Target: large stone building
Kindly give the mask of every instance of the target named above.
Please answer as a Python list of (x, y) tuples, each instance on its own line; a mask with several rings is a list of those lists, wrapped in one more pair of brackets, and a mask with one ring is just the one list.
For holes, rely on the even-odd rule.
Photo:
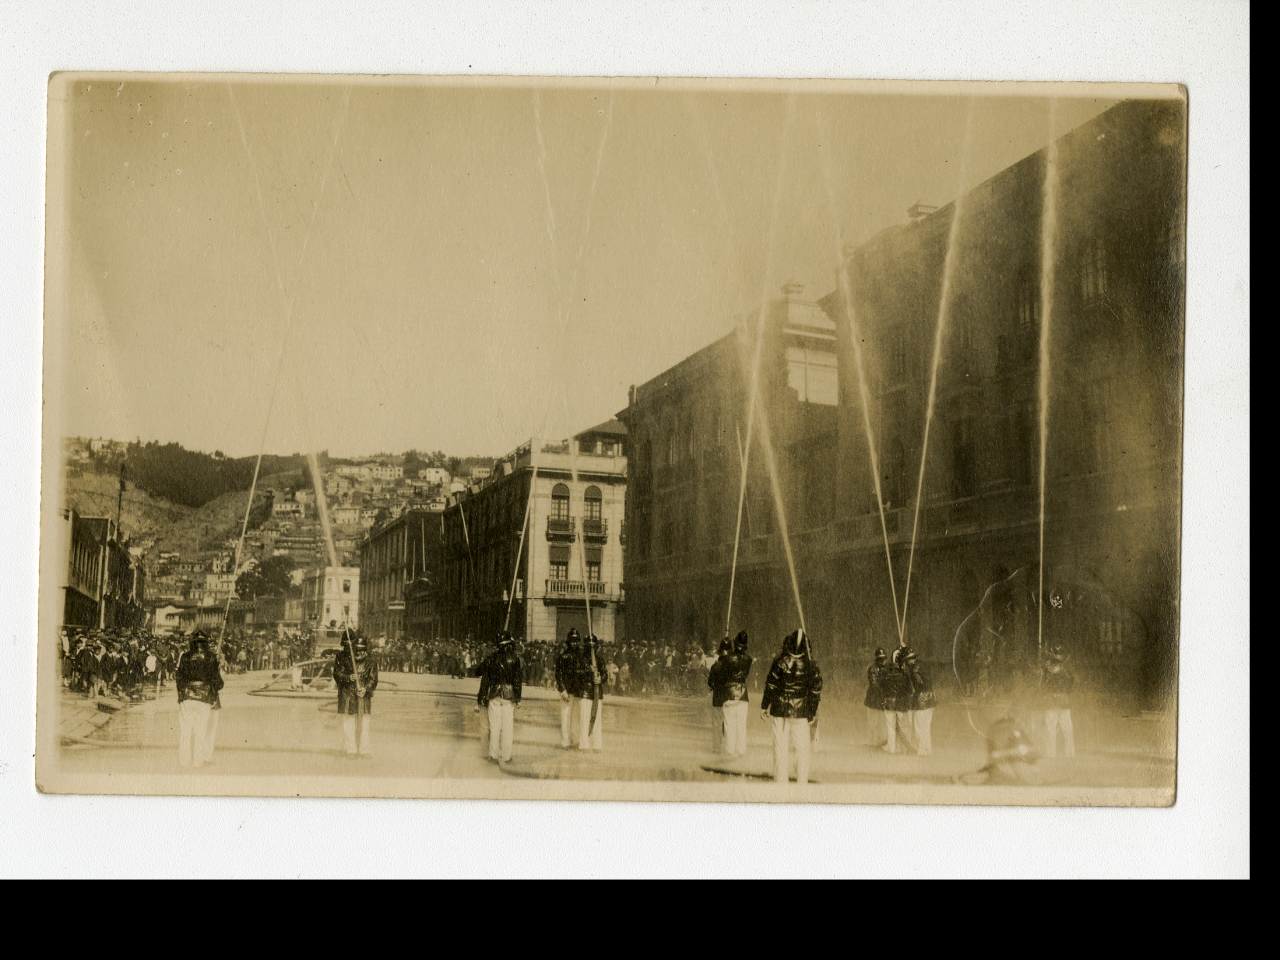
[[(843, 282), (815, 305), (790, 286), (768, 308), (761, 347), (760, 416), (770, 442), (753, 439), (730, 630), (748, 627), (769, 646), (800, 620), (764, 452), (772, 450), (803, 612), (819, 655), (851, 694), (873, 647), (897, 645), (901, 620), (906, 640), (938, 664), (997, 661), (1049, 641), (1066, 644), (1084, 672), (1127, 703), (1157, 704), (1171, 688), (1176, 660), (1181, 426), (1185, 116), (1181, 102), (1124, 102), (1057, 140), (1048, 352), (1043, 599), (1040, 589), (1040, 406), (1043, 206), (1048, 151), (1033, 154), (949, 204), (846, 251)], [(629, 619), (631, 634), (710, 643), (725, 631), (755, 320), (634, 391), (622, 418), (631, 432)], [(916, 501), (944, 268), (957, 209), (953, 264), (919, 512)], [(884, 520), (876, 499), (868, 432), (876, 449)]]
[(365, 635), (393, 640), (403, 638), (425, 640), (439, 636), (439, 616), (436, 605), (437, 586), (440, 574), (442, 511), (412, 509), (373, 528), (360, 546), (361, 600), (362, 631)]
[[(548, 641), (563, 637), (571, 627), (587, 633), (589, 599), (591, 628), (605, 643), (623, 637), (623, 569), (627, 467), (624, 426), (612, 420), (560, 442), (533, 439), (495, 463), (490, 477), (451, 496), (445, 515), (444, 583), (447, 599), (445, 634), (458, 638), (489, 638), (510, 619), (510, 632), (523, 639)], [(519, 546), (527, 509), (528, 521), (522, 553)]]

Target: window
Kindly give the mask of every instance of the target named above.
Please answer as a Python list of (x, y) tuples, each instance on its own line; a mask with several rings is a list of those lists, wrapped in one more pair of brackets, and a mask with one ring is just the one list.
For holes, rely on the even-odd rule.
[(900, 328), (889, 333), (887, 354), (886, 375), (890, 383), (897, 383), (906, 379), (907, 373), (907, 346), (905, 334)]
[(600, 489), (595, 486), (589, 486), (584, 493), (584, 519), (587, 520), (599, 521), (602, 516), (602, 495)]
[(569, 553), (569, 547), (565, 545), (552, 545), (549, 550), (550, 568), (550, 578), (554, 580), (564, 580), (568, 578)]
[(343, 612), (344, 618), (348, 618), (350, 614), (350, 604), (343, 604)]
[(826, 405), (838, 405), (838, 381), (836, 356), (831, 352), (798, 347), (788, 347), (786, 351), (788, 370), (788, 386), (796, 392), (798, 401)]
[(597, 583), (601, 581), (602, 555), (602, 548), (588, 546), (585, 550), (586, 574), (587, 581)]
[(344, 579), (342, 583), (342, 587), (343, 593), (349, 594), (351, 591), (351, 581), (348, 579)]
[(974, 496), (976, 492), (976, 460), (974, 452), (974, 427), (972, 418), (965, 417), (956, 420), (952, 440), (953, 478), (953, 493), (957, 500)]
[(676, 429), (670, 428), (667, 435), (667, 465), (672, 466), (677, 462), (679, 453), (678, 437)]
[(1019, 332), (1025, 333), (1037, 328), (1040, 324), (1041, 306), (1041, 294), (1040, 285), (1037, 278), (1029, 270), (1024, 272), (1018, 291), (1018, 301), (1017, 324)]
[(1082, 301), (1086, 304), (1091, 304), (1102, 300), (1106, 293), (1107, 280), (1104, 245), (1101, 239), (1093, 238), (1085, 241), (1081, 251), (1080, 273)]
[(562, 483), (557, 483), (552, 489), (551, 518), (558, 520), (567, 520), (569, 516), (569, 500), (570, 494), (568, 486)]

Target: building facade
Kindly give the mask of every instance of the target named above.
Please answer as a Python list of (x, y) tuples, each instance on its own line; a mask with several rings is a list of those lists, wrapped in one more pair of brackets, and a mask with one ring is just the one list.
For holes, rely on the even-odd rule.
[[(612, 420), (563, 442), (531, 440), (495, 463), (490, 477), (452, 496), (445, 514), (444, 545), (445, 633), (453, 638), (489, 638), (506, 624), (513, 634), (527, 640), (551, 641), (564, 636), (571, 627), (585, 634), (589, 628), (606, 643), (624, 637), (624, 554), (627, 466), (625, 426)], [(528, 512), (523, 552), (520, 536)]]
[(362, 628), (365, 635), (393, 640), (403, 638), (425, 640), (439, 636), (439, 618), (435, 600), (441, 565), (442, 512), (437, 510), (407, 510), (400, 515), (374, 527), (360, 545)]
[[(1062, 643), (1088, 679), (1130, 707), (1163, 704), (1176, 679), (1183, 304), (1185, 114), (1180, 102), (1124, 102), (1058, 140), (1050, 264), (1040, 262), (1048, 150), (1031, 155), (950, 204), (847, 250), (838, 287), (816, 304), (832, 323), (824, 326), (793, 288), (770, 306), (761, 350), (760, 423), (751, 450), (730, 630), (745, 628), (772, 640), (795, 628), (802, 612), (819, 657), (852, 696), (872, 649), (906, 640), (940, 666), (1022, 656), (1045, 643)], [(621, 417), (631, 429), (629, 611), (632, 633), (709, 643), (725, 631), (747, 410), (746, 386), (756, 340), (752, 332), (737, 332), (639, 387)], [(933, 414), (925, 451), (925, 427), (948, 243), (958, 214)], [(1043, 591), (1040, 595), (1040, 405), (1042, 345), (1047, 355)], [(1048, 342), (1041, 344), (1044, 302), (1049, 304)], [(771, 509), (775, 486), (784, 510)], [(795, 322), (798, 307), (814, 322)]]
[(126, 540), (122, 539), (114, 521), (103, 517), (82, 517), (74, 509), (63, 511), (68, 558), (64, 597), (63, 621), (65, 625), (104, 629), (108, 628), (129, 629), (143, 626), (146, 619), (144, 573), (134, 563)]
[(360, 567), (334, 567), (330, 566), (308, 570), (303, 576), (301, 612), (303, 624), (320, 633), (339, 633), (346, 627), (359, 628)]

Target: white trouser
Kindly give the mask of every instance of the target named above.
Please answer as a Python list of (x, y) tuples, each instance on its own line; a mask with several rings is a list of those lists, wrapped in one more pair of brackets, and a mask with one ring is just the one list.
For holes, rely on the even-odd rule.
[(1073, 727), (1070, 708), (1065, 709), (1045, 709), (1046, 734), (1045, 756), (1052, 758), (1056, 757), (1057, 737), (1057, 729), (1061, 727), (1064, 743), (1064, 756), (1068, 758), (1075, 758), (1075, 749)]
[(787, 785), (789, 778), (788, 740), (795, 751), (796, 759), (797, 783), (808, 784), (810, 760), (810, 737), (809, 722), (803, 718), (784, 718), (772, 717), (771, 721), (775, 760), (775, 781), (781, 785)]
[(724, 730), (724, 752), (729, 755), (741, 756), (747, 753), (747, 741), (746, 732), (749, 709), (747, 701), (728, 701), (722, 706)]
[(360, 734), (359, 743), (357, 747), (356, 728), (357, 717), (353, 715), (343, 715), (343, 729), (345, 750), (348, 755), (362, 754), (367, 755), (371, 754), (370, 736), (371, 732), (371, 716), (363, 712), (360, 716)]
[(882, 732), (886, 727), (884, 711), (867, 707), (867, 726), (866, 743), (874, 747), (885, 743), (886, 739)]
[(574, 702), (579, 698), (571, 697), (569, 699), (562, 701), (560, 713), (561, 731), (561, 747), (567, 748), (571, 746), (573, 741), (573, 729), (579, 711)]
[(579, 698), (579, 749), (602, 749), (603, 703), (601, 702), (593, 730), (591, 720), (591, 715), (593, 700), (586, 698)]
[(221, 709), (211, 709), (208, 715), (208, 720), (204, 737), (201, 746), (201, 762), (206, 763), (210, 762), (215, 748), (219, 720)]
[(494, 760), (509, 761), (512, 755), (513, 741), (514, 703), (505, 699), (495, 698), (490, 700), (487, 708), (489, 724), (489, 756)]
[(903, 711), (883, 710), (887, 731), (886, 750), (891, 753), (897, 753), (897, 730), (900, 725), (905, 739), (909, 745), (911, 735), (911, 728), (912, 720), (910, 712)]
[(922, 710), (913, 711), (913, 728), (916, 741), (917, 756), (931, 756), (931, 725), (933, 717), (933, 707)]
[(179, 703), (179, 732), (178, 759), (181, 767), (199, 767), (203, 761), (203, 749), (209, 717), (211, 710), (210, 704), (191, 699)]

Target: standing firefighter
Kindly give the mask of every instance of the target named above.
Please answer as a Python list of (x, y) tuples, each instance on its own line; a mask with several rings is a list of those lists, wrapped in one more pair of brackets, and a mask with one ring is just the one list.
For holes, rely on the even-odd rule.
[(727, 748), (728, 730), (728, 720), (724, 707), (729, 695), (727, 676), (728, 662), (732, 654), (733, 645), (727, 635), (718, 647), (718, 657), (712, 664), (708, 672), (707, 683), (712, 692), (713, 722), (712, 750), (717, 753), (730, 753)]
[(795, 748), (797, 783), (808, 784), (811, 746), (810, 726), (816, 721), (823, 680), (818, 665), (812, 658), (809, 640), (802, 628), (785, 637), (782, 650), (773, 662), (765, 686), (762, 702), (762, 717), (771, 724), (775, 758), (775, 781), (782, 786), (788, 783), (788, 741)]
[(489, 724), (488, 755), (493, 761), (506, 762), (511, 760), (513, 743), (514, 708), (521, 701), (522, 691), (523, 666), (515, 648), (514, 640), (509, 632), (503, 630), (498, 637), (498, 647), (480, 666), (481, 681), (477, 701), (480, 706), (487, 708)]
[(598, 751), (602, 749), (604, 666), (598, 638), (591, 634), (584, 643), (577, 679), (579, 702), (579, 749), (593, 749)]
[[(355, 636), (354, 631), (346, 630), (343, 635), (341, 649), (334, 658), (333, 676), (338, 692), (338, 713), (342, 716), (345, 750), (348, 757), (371, 757), (370, 737), (372, 697), (378, 683), (378, 671), (375, 658), (370, 656), (367, 639)], [(359, 726), (359, 734), (357, 738), (357, 722)]]
[(746, 726), (749, 696), (747, 682), (754, 660), (747, 654), (748, 636), (745, 631), (740, 631), (731, 645), (727, 637), (723, 642), (720, 649), (721, 656), (713, 666), (707, 682), (713, 691), (713, 705), (721, 707), (724, 736), (723, 751), (730, 756), (744, 756), (747, 751)]
[(1044, 712), (1046, 728), (1045, 757), (1056, 758), (1057, 746), (1057, 731), (1061, 729), (1064, 742), (1064, 757), (1075, 758), (1075, 747), (1071, 708), (1071, 694), (1074, 687), (1074, 678), (1067, 664), (1067, 658), (1060, 646), (1054, 645), (1049, 651), (1041, 672), (1041, 691), (1044, 698)]
[(567, 634), (564, 647), (557, 656), (555, 662), (555, 684), (562, 702), (560, 713), (560, 747), (567, 749), (572, 745), (572, 728), (575, 711), (572, 701), (576, 696), (580, 651), (579, 642), (580, 638), (577, 629), (570, 629)]
[(919, 659), (915, 651), (908, 647), (904, 651), (904, 672), (907, 678), (911, 697), (909, 705), (911, 712), (913, 731), (916, 743), (917, 755), (921, 757), (931, 756), (931, 728), (934, 707), (938, 704), (928, 668)]
[(909, 745), (912, 736), (911, 725), (911, 692), (902, 657), (902, 648), (894, 651), (891, 660), (881, 676), (881, 686), (883, 701), (883, 712), (887, 729), (887, 741), (883, 751), (892, 754), (897, 753), (897, 735), (900, 727), (905, 742)]
[(874, 663), (867, 669), (867, 690), (864, 702), (867, 712), (867, 724), (866, 745), (878, 747), (885, 746), (886, 740), (881, 737), (881, 731), (885, 726), (883, 678), (888, 667), (887, 663), (888, 657), (884, 648), (876, 648), (874, 655)]
[(175, 678), (179, 705), (179, 733), (178, 756), (180, 766), (184, 768), (199, 768), (205, 760), (206, 740), (211, 706), (217, 699), (223, 682), (216, 659), (209, 650), (207, 634), (198, 630), (191, 637), (190, 648), (179, 662)]

